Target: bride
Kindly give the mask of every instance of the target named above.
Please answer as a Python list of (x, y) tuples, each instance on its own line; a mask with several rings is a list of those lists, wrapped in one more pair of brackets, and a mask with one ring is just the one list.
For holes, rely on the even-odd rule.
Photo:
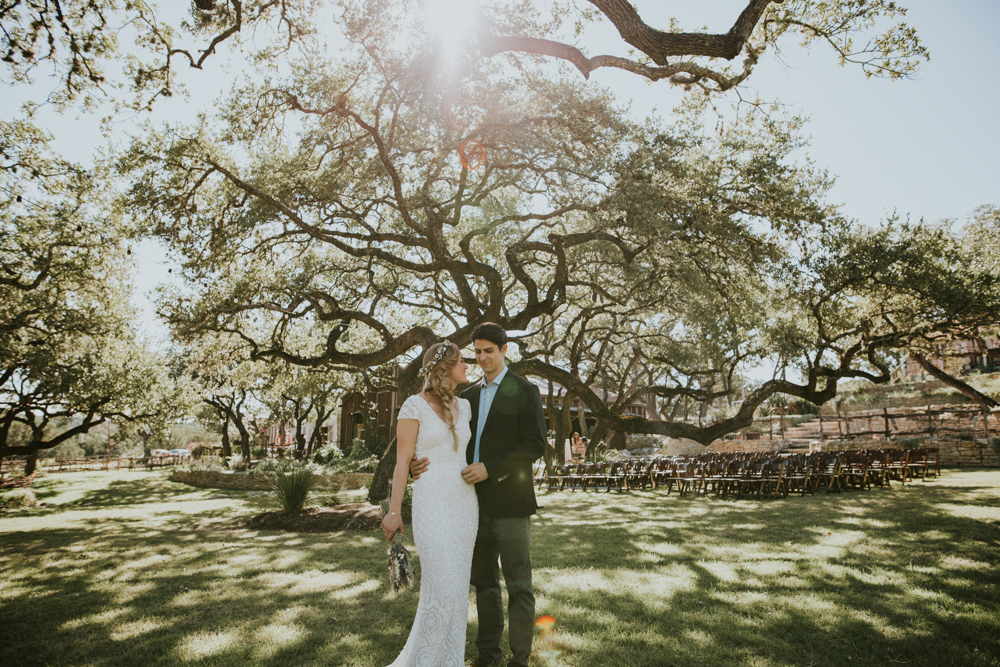
[(460, 473), (466, 466), (466, 448), (471, 435), (471, 407), (467, 400), (454, 397), (456, 385), (467, 382), (467, 366), (455, 344), (446, 341), (432, 346), (425, 352), (421, 374), (425, 379), (422, 393), (407, 398), (398, 414), (396, 459), (389, 510), (381, 525), (388, 539), (403, 528), (400, 512), (412, 455), (430, 458), (431, 466), (413, 484), (412, 516), (414, 539), (420, 557), (421, 571), (419, 600), (415, 620), (403, 650), (390, 667), (459, 667), (463, 665), (468, 611), (471, 563), (478, 525), (478, 504), (474, 486), (464, 481)]

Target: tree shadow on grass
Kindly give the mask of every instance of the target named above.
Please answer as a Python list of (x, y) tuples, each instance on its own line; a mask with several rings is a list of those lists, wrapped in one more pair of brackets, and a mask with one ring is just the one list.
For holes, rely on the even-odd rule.
[(208, 497), (217, 490), (194, 488), (185, 484), (151, 476), (146, 476), (129, 479), (112, 481), (104, 488), (87, 492), (82, 497), (79, 503), (95, 506), (152, 504), (169, 502), (181, 496), (202, 495)]
[(384, 548), (374, 536), (351, 534), (320, 536), (174, 529), (156, 530), (136, 524), (115, 528), (97, 525), (38, 533), (8, 533), (1, 551), (0, 571), (5, 579), (0, 626), (5, 658), (15, 664), (167, 665), (180, 663), (226, 665), (354, 664), (351, 657), (376, 658), (386, 665), (400, 649), (415, 610), (416, 598), (412, 593), (388, 603), (384, 575)]
[(210, 489), (201, 489), (169, 480), (168, 474), (163, 472), (149, 473), (140, 471), (128, 472), (111, 471), (107, 472), (75, 473), (52, 473), (36, 481), (31, 487), (39, 501), (50, 501), (65, 493), (75, 485), (91, 485), (99, 487), (82, 491), (77, 497), (73, 505), (88, 505), (92, 506), (141, 504), (146, 503), (166, 502), (184, 496), (189, 497), (217, 491)]
[[(532, 530), (537, 611), (557, 617), (557, 632), (539, 641), (532, 667), (635, 665), (721, 666), (846, 665), (997, 665), (1000, 605), (997, 595), (998, 529), (989, 522), (998, 494), (992, 487), (936, 485), (764, 502), (682, 498), (649, 491), (614, 497), (552, 494)], [(67, 528), (4, 533), (0, 546), (0, 641), (9, 664), (166, 665), (386, 665), (402, 648), (415, 612), (416, 594), (391, 597), (385, 583), (385, 547), (377, 533), (296, 534), (232, 530), (233, 508), (224, 506), (187, 513), (170, 510), (171, 489), (135, 486), (121, 495), (149, 505), (147, 514), (121, 519), (84, 518)], [(548, 649), (562, 652), (557, 658), (542, 657)]]
[(560, 633), (552, 640), (566, 665), (688, 665), (999, 665), (1000, 600), (997, 560), (1000, 555), (1000, 531), (990, 521), (955, 512), (956, 505), (982, 510), (987, 518), (998, 504), (995, 487), (940, 486), (877, 490), (766, 502), (667, 497), (654, 493), (634, 493), (628, 506), (609, 507), (596, 498), (585, 508), (579, 498), (547, 500), (552, 511), (538, 522), (532, 538), (539, 611), (560, 618)]

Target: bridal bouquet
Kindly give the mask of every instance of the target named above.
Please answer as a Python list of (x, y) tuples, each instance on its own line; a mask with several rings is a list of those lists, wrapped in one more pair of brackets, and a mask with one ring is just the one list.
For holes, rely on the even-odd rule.
[[(390, 583), (395, 593), (413, 586), (414, 580), (414, 573), (410, 555), (402, 541), (401, 533), (397, 532), (392, 536), (388, 552), (388, 566)], [(383, 519), (388, 514), (391, 495), (391, 480), (389, 486), (389, 495), (379, 503)]]

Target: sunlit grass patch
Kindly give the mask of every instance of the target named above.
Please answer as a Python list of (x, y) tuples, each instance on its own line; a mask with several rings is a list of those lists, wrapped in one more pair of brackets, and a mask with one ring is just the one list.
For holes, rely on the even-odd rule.
[(176, 652), (177, 656), (181, 661), (188, 662), (215, 655), (223, 652), (237, 644), (241, 638), (239, 633), (233, 631), (217, 632), (206, 632), (202, 631), (185, 636), (178, 646)]

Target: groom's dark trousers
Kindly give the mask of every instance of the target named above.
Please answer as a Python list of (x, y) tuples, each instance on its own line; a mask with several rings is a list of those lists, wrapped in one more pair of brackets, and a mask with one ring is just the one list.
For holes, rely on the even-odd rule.
[[(527, 667), (534, 632), (535, 600), (531, 586), (530, 537), (530, 517), (537, 509), (533, 486), (532, 463), (543, 455), (546, 442), (545, 420), (539, 391), (532, 383), (508, 370), (493, 399), (480, 440), (480, 460), (486, 467), (489, 477), (476, 485), (480, 519), (472, 564), (471, 582), (476, 591), (478, 618), (477, 645), (480, 657), (502, 660), (500, 645), (504, 627), (503, 605), (500, 586), (501, 567), (508, 594), (509, 643), (512, 654), (511, 665)], [(467, 450), (467, 462), (473, 462), (478, 421), (481, 386), (477, 383), (462, 394), (472, 406), (471, 428), (473, 435)]]

